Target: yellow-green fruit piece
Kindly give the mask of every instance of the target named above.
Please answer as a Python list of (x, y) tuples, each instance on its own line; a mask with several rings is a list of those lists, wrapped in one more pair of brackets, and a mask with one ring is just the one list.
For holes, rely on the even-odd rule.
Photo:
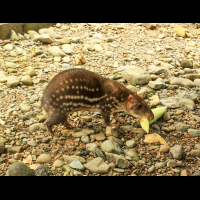
[(166, 107), (157, 107), (159, 108), (152, 109), (152, 111), (154, 115), (154, 119), (149, 122), (149, 124), (151, 124), (155, 122), (157, 120), (165, 113), (166, 109)]
[(140, 124), (143, 129), (148, 133), (149, 133), (149, 122), (147, 118), (145, 117), (144, 117), (140, 120)]
[(149, 125), (153, 123), (157, 120), (165, 113), (166, 109), (166, 107), (157, 107), (159, 108), (152, 109), (152, 111), (154, 115), (154, 119), (150, 121), (147, 121), (149, 120), (145, 117), (144, 117), (140, 120), (140, 124), (143, 129), (148, 133), (149, 133)]

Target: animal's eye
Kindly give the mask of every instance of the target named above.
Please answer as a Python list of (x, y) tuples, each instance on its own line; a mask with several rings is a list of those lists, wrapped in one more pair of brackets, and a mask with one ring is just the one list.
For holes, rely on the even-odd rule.
[(141, 108), (143, 106), (140, 104), (135, 105), (138, 107), (136, 108)]

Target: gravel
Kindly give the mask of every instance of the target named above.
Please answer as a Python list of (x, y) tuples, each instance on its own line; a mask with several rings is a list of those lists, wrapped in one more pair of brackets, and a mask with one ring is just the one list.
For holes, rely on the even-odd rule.
[[(199, 63), (200, 51), (199, 36), (194, 24), (174, 24), (162, 23), (145, 26), (139, 23), (114, 24), (110, 23), (99, 24), (93, 23), (58, 23), (50, 29), (44, 29), (37, 32), (29, 31), (24, 36), (12, 33), (13, 40), (4, 40), (0, 45), (0, 176), (10, 175), (61, 176), (97, 176), (101, 175), (112, 176), (199, 176), (199, 164), (200, 150), (199, 146), (200, 116), (199, 112), (200, 106), (200, 67)], [(141, 128), (138, 120), (124, 112), (119, 112), (119, 116), (125, 120), (124, 124), (117, 123), (111, 116), (112, 123), (116, 124), (116, 129), (107, 128), (100, 114), (83, 111), (71, 114), (68, 120), (76, 125), (76, 129), (68, 130), (61, 125), (54, 126), (55, 135), (50, 137), (44, 124), (46, 116), (41, 107), (41, 99), (43, 90), (51, 79), (58, 73), (71, 68), (84, 68), (120, 82), (143, 96), (148, 103), (153, 100), (152, 107), (167, 106), (166, 114), (150, 126), (150, 133), (157, 133), (165, 140), (167, 145), (163, 145), (158, 142), (150, 143), (144, 142), (146, 134)]]

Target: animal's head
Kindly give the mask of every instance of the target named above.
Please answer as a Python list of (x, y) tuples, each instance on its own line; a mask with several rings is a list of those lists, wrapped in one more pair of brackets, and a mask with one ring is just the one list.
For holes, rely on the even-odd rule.
[(154, 117), (154, 116), (150, 108), (146, 102), (139, 96), (138, 96), (136, 92), (132, 92), (128, 97), (128, 98), (125, 103), (125, 111), (131, 115), (135, 117), (140, 117), (138, 118), (146, 117), (150, 122)]

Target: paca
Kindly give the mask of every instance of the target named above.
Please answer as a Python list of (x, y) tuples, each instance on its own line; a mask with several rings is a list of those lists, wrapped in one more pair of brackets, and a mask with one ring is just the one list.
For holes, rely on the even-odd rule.
[(152, 120), (154, 116), (150, 108), (146, 102), (134, 92), (131, 91), (121, 84), (117, 82), (101, 76), (93, 72), (88, 71), (84, 69), (73, 69), (69, 70), (66, 70), (59, 73), (51, 80), (45, 89), (43, 95), (41, 103), (43, 108), (46, 112), (48, 116), (45, 122), (49, 133), (53, 135), (52, 126), (58, 124), (62, 122), (65, 127), (70, 128), (71, 126), (68, 121), (68, 117), (70, 113), (83, 110), (96, 111), (100, 112), (106, 124), (109, 126), (111, 125), (110, 120), (110, 116), (112, 113), (116, 121), (125, 122), (120, 117), (119, 119), (117, 112), (121, 111), (125, 111), (129, 114), (135, 117), (142, 117), (144, 116), (148, 118), (148, 120)]

